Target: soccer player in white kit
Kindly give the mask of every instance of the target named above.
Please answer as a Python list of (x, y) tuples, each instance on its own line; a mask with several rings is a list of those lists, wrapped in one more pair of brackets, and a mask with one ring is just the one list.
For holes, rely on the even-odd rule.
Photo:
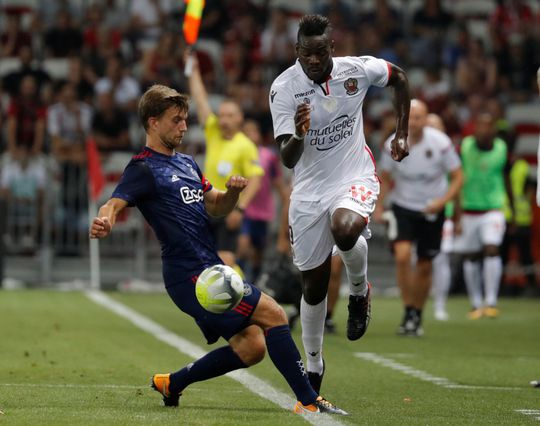
[[(414, 99), (411, 103), (409, 126), (410, 155), (401, 163), (393, 162), (390, 156), (390, 138), (385, 144), (380, 163), (381, 189), (377, 206), (373, 216), (376, 221), (382, 220), (383, 201), (388, 194), (392, 201), (392, 210), (397, 226), (396, 235), (392, 238), (394, 256), (396, 265), (396, 279), (399, 286), (404, 307), (404, 314), (402, 322), (398, 329), (399, 335), (418, 336), (423, 335), (422, 320), (422, 312), (431, 288), (432, 280), (432, 259), (439, 253), (443, 228), (445, 204), (455, 198), (462, 186), (463, 178), (460, 159), (449, 137), (441, 131), (427, 126), (428, 109), (424, 102)], [(412, 267), (413, 249), (416, 245), (416, 264)]]
[(365, 333), (370, 319), (370, 286), (367, 279), (367, 256), (368, 220), (373, 211), (379, 190), (379, 181), (376, 175), (374, 159), (365, 141), (362, 120), (362, 102), (370, 85), (394, 87), (397, 118), (396, 136), (392, 143), (392, 158), (398, 162), (408, 155), (407, 137), (410, 96), (406, 75), (400, 68), (383, 60), (368, 56), (356, 57), (332, 57), (334, 43), (330, 36), (329, 19), (319, 15), (306, 15), (300, 21), (296, 45), (297, 61), (273, 81), (269, 97), (275, 135), (283, 164), (294, 169), (292, 194), (289, 212), (290, 236), (294, 262), (303, 274), (303, 296), (301, 302), (302, 338), (306, 354), (308, 375), (314, 389), (320, 389), (324, 368), (322, 347), (332, 249), (335, 244), (345, 264), (350, 284), (347, 329), (348, 340), (357, 340)]

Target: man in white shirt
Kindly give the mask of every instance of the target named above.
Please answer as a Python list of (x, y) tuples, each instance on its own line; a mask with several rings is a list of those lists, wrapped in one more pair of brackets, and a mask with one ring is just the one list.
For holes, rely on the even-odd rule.
[(370, 286), (367, 280), (367, 256), (368, 220), (373, 211), (379, 188), (373, 157), (365, 141), (361, 112), (363, 100), (369, 86), (394, 86), (397, 115), (397, 134), (392, 146), (394, 160), (399, 161), (408, 155), (407, 130), (410, 100), (407, 78), (400, 68), (385, 61), (371, 57), (332, 57), (334, 43), (331, 37), (328, 19), (319, 15), (306, 15), (300, 21), (296, 45), (297, 61), (273, 82), (270, 93), (270, 102), (275, 136), (283, 164), (294, 169), (293, 188), (289, 213), (290, 237), (295, 265), (301, 270), (303, 278), (303, 297), (301, 303), (302, 338), (307, 358), (307, 372), (314, 389), (320, 389), (325, 365), (321, 356), (332, 248), (335, 244), (346, 266), (350, 283), (349, 314), (347, 325), (347, 338), (357, 340), (365, 333), (370, 319)]
[[(444, 219), (444, 207), (447, 202), (453, 200), (460, 190), (463, 180), (460, 160), (449, 137), (437, 129), (426, 126), (428, 111), (426, 105), (422, 101), (412, 100), (411, 105), (409, 123), (410, 156), (401, 163), (393, 162), (390, 155), (390, 138), (385, 144), (380, 163), (381, 190), (379, 196), (379, 201), (374, 214), (374, 220), (382, 221), (384, 200), (394, 184), (391, 194), (392, 200), (392, 210), (397, 226), (396, 235), (391, 236), (396, 266), (396, 277), (405, 309), (403, 320), (397, 334), (419, 336), (423, 334), (421, 323), (423, 308), (429, 294), (432, 278), (432, 259), (439, 253), (441, 242)], [(413, 245), (416, 245), (417, 260), (414, 269), (411, 265)], [(446, 178), (450, 175), (450, 185)]]

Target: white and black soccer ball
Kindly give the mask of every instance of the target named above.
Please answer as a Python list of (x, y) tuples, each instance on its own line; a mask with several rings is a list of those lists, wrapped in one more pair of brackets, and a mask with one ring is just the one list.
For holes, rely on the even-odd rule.
[(199, 276), (196, 283), (196, 295), (197, 299), (203, 308), (210, 312), (220, 314), (234, 309), (240, 302), (244, 294), (244, 284), (242, 279), (238, 273), (231, 267), (224, 265), (213, 265), (202, 272)]

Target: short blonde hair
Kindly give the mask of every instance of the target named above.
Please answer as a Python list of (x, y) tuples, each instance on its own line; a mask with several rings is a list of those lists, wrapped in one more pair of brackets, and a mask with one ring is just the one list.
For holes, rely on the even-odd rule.
[(186, 112), (189, 110), (189, 96), (180, 93), (174, 89), (164, 85), (155, 84), (150, 87), (142, 96), (139, 101), (138, 108), (138, 113), (141, 123), (146, 131), (148, 130), (148, 119), (152, 117), (161, 117), (169, 107), (177, 107)]

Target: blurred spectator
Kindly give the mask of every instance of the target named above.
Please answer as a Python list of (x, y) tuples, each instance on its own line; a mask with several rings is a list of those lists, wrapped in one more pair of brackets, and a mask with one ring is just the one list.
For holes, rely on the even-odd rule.
[(50, 107), (47, 122), (48, 131), (52, 140), (52, 153), (59, 166), (61, 190), (61, 199), (56, 212), (60, 217), (60, 253), (67, 255), (77, 254), (80, 248), (76, 244), (79, 227), (87, 214), (86, 175), (86, 141), (91, 131), (92, 108), (78, 99), (75, 84), (65, 81), (60, 87), (59, 101)]
[(289, 24), (289, 20), (287, 12), (284, 8), (274, 8), (271, 12), (270, 18), (261, 36), (261, 48), (260, 50), (262, 59), (273, 75), (277, 75), (293, 64), (295, 60), (295, 55), (294, 46), (296, 42), (296, 34), (294, 29)]
[(10, 224), (7, 235), (9, 245), (14, 244), (24, 249), (29, 249), (35, 247), (37, 236), (37, 230), (40, 222), (43, 194), (47, 183), (45, 165), (40, 160), (32, 159), (33, 155), (26, 146), (19, 146), (2, 169), (0, 176), (0, 196), (6, 201), (10, 212), (9, 216), (15, 222)]
[(102, 152), (124, 150), (128, 151), (131, 149), (129, 135), (129, 121), (126, 113), (115, 106), (113, 96), (111, 92), (103, 92), (97, 96), (97, 109), (93, 117), (92, 126), (92, 132), (98, 148)]
[(435, 114), (440, 114), (446, 107), (449, 101), (450, 95), (450, 86), (447, 80), (442, 77), (441, 67), (430, 67), (426, 69), (426, 81), (422, 85), (418, 94), (418, 97), (426, 103), (430, 111)]
[(246, 208), (238, 241), (237, 254), (238, 264), (246, 274), (246, 278), (251, 282), (256, 282), (259, 275), (268, 241), (269, 226), (275, 218), (276, 210), (274, 203), (273, 190), (278, 193), (281, 205), (285, 204), (290, 193), (282, 177), (280, 158), (275, 151), (262, 145), (263, 141), (258, 123), (253, 120), (246, 120), (243, 126), (243, 133), (257, 145), (260, 164), (264, 171), (264, 175), (261, 181), (260, 189)]
[(501, 89), (509, 95), (509, 101), (516, 102), (526, 102), (531, 96), (531, 90), (533, 86), (536, 64), (531, 60), (534, 56), (534, 49), (540, 48), (538, 44), (533, 48), (532, 40), (523, 38), (521, 35), (515, 34), (510, 37), (508, 47), (501, 56), (499, 64), (500, 74), (499, 82)]
[(497, 0), (497, 7), (489, 17), (490, 29), (492, 36), (492, 41), (496, 49), (503, 49), (508, 45), (509, 37), (515, 34), (523, 34), (534, 22), (534, 18), (532, 10), (523, 0)]
[(138, 99), (140, 95), (140, 84), (124, 70), (122, 60), (117, 57), (111, 57), (107, 63), (107, 67), (106, 76), (98, 80), (94, 87), (96, 94), (100, 94), (104, 92), (113, 92), (115, 103), (122, 109), (131, 113), (136, 113)]
[(105, 75), (108, 61), (112, 58), (119, 57), (120, 53), (119, 46), (115, 45), (113, 34), (114, 30), (103, 27), (100, 27), (96, 34), (97, 38), (95, 47), (88, 47), (83, 54), (83, 60), (89, 71), (89, 79), (95, 84), (97, 80)]
[(69, 82), (73, 83), (77, 91), (77, 98), (86, 103), (91, 104), (93, 100), (94, 91), (94, 87), (91, 81), (91, 77), (88, 77), (87, 67), (83, 63), (81, 57), (73, 57), (69, 58), (68, 73), (67, 78)]
[(410, 53), (412, 62), (423, 66), (430, 65), (439, 65), (441, 60), (442, 42), (448, 29), (452, 23), (453, 19), (452, 15), (443, 10), (440, 0), (425, 0), (422, 8), (421, 6), (414, 15), (412, 23), (412, 32), (411, 49)]
[(34, 65), (33, 55), (31, 47), (25, 46), (19, 51), (20, 68), (7, 74), (3, 79), (3, 88), (12, 96), (16, 96), (18, 92), (21, 82), (24, 77), (29, 75), (33, 77), (37, 86), (37, 93), (40, 93), (44, 84), (50, 82), (51, 79), (47, 72), (42, 69), (41, 67)]
[(39, 16), (45, 28), (49, 28), (53, 26), (57, 20), (58, 14), (61, 11), (67, 11), (74, 20), (76, 24), (82, 23), (84, 15), (84, 6), (82, 2), (70, 0), (47, 0), (49, 1), (37, 2)]
[(45, 132), (46, 109), (40, 102), (37, 92), (37, 86), (33, 76), (27, 75), (21, 81), (19, 93), (17, 96), (13, 96), (9, 104), (7, 112), (7, 139), (8, 151), (13, 159), (15, 157), (20, 148), (24, 148), (30, 155), (35, 156), (42, 152)]
[(376, 29), (385, 46), (390, 46), (399, 41), (403, 38), (402, 24), (401, 26), (402, 19), (396, 10), (392, 8), (387, 0), (378, 0), (375, 4), (375, 9), (361, 16), (360, 19), (361, 26), (368, 25)]
[(459, 93), (464, 95), (474, 93), (486, 96), (494, 94), (497, 83), (497, 65), (493, 57), (487, 55), (482, 39), (472, 38), (468, 40), (466, 52), (458, 61), (456, 73), (456, 82)]
[(323, 15), (329, 18), (334, 29), (339, 31), (340, 28), (353, 28), (356, 16), (348, 2), (341, 0), (321, 0), (315, 9), (315, 13)]
[(6, 25), (5, 29), (0, 36), (0, 57), (12, 57), (19, 56), (20, 52), (23, 47), (30, 47), (32, 43), (31, 35), (27, 32), (21, 29), (21, 13), (17, 10), (9, 12), (9, 9), (6, 13)]
[(233, 18), (228, 16), (228, 6), (233, 9), (239, 5), (236, 3), (243, 3), (240, 1), (229, 2), (231, 5), (226, 5), (225, 2), (219, 1), (208, 1), (205, 5), (201, 22), (199, 37), (203, 39), (211, 39), (216, 41), (220, 41), (222, 40), (227, 28), (230, 24)]
[[(133, 0), (129, 2), (130, 27), (128, 36), (132, 43), (135, 51), (154, 45), (166, 23), (167, 17), (173, 9), (173, 0)], [(141, 41), (144, 44), (140, 45)]]
[(154, 84), (162, 84), (179, 89), (179, 83), (183, 75), (182, 61), (179, 52), (179, 41), (175, 33), (169, 31), (161, 34), (155, 48), (148, 49), (144, 52), (142, 60), (143, 64), (142, 83), (144, 87)]
[(78, 99), (75, 84), (68, 82), (62, 82), (60, 88), (59, 101), (49, 107), (47, 122), (47, 129), (52, 141), (52, 152), (57, 161), (62, 165), (79, 167), (86, 162), (86, 154), (85, 147), (86, 139), (90, 133), (92, 116), (92, 108)]
[(73, 24), (71, 15), (68, 10), (62, 9), (58, 11), (56, 19), (56, 24), (47, 30), (44, 37), (44, 45), (47, 57), (66, 57), (71, 55), (80, 53), (83, 45), (83, 39), (81, 30)]
[(105, 25), (105, 16), (109, 14), (109, 10), (105, 12), (98, 2), (89, 6), (86, 13), (85, 29), (84, 29), (83, 34), (84, 50), (97, 50), (99, 43), (100, 33), (104, 31), (106, 32), (110, 42), (114, 49), (118, 50), (120, 47), (122, 36), (119, 28), (112, 27)]

